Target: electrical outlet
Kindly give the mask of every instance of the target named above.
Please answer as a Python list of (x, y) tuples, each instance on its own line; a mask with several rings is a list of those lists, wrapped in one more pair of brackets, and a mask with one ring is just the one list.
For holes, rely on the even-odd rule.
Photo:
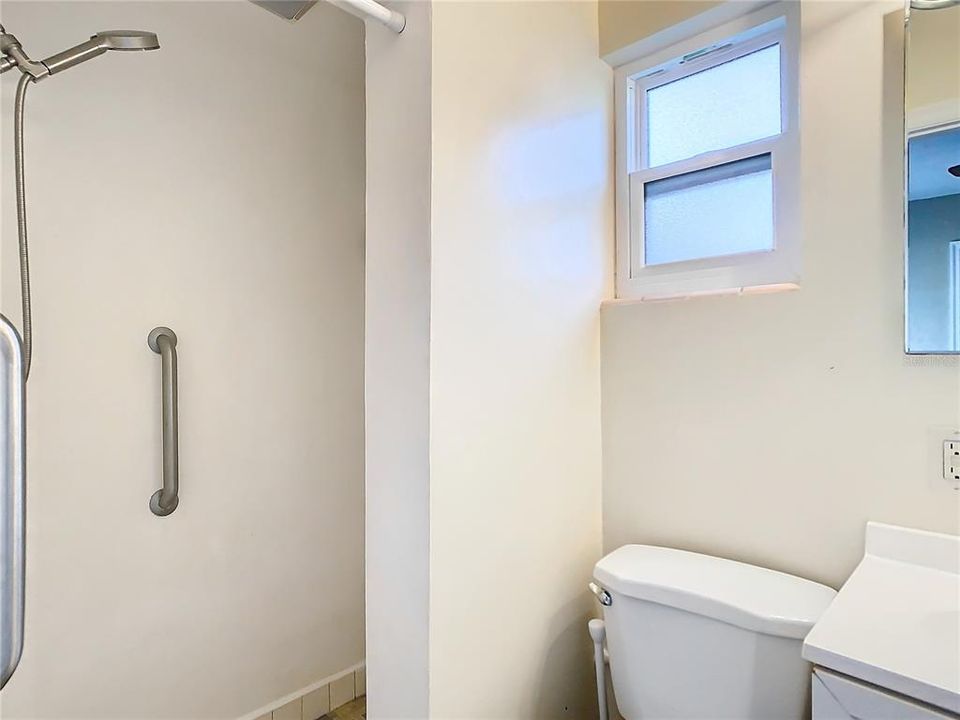
[(950, 483), (956, 488), (960, 488), (960, 434), (954, 434), (953, 436), (943, 441), (943, 463), (942, 467), (944, 480)]

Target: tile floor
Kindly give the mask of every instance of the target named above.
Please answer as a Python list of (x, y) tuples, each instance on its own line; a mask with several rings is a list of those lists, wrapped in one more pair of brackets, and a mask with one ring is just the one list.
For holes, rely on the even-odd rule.
[(366, 720), (366, 678), (365, 667), (361, 666), (352, 672), (347, 672), (329, 683), (321, 686), (257, 718), (256, 720)]
[(334, 710), (328, 714), (323, 716), (320, 720), (366, 720), (366, 699), (364, 695), (354, 700)]

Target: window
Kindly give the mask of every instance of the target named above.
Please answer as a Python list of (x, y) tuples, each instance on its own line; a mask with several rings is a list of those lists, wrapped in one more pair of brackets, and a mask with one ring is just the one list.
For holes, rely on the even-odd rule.
[(794, 8), (775, 5), (627, 64), (617, 70), (617, 295), (624, 298), (650, 298), (760, 289), (796, 284), (799, 274), (798, 212), (799, 160), (796, 126)]

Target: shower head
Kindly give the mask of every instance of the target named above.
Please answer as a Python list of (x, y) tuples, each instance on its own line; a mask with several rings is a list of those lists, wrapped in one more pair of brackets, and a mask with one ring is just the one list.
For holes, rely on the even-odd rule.
[(41, 62), (52, 75), (100, 55), (109, 50), (130, 51), (137, 51), (154, 50), (160, 47), (157, 35), (151, 32), (134, 30), (116, 30), (100, 32), (92, 36), (89, 40), (74, 47), (54, 55)]
[(157, 34), (148, 31), (130, 30), (102, 31), (93, 36), (91, 40), (98, 40), (105, 48), (113, 50), (154, 50), (160, 47)]

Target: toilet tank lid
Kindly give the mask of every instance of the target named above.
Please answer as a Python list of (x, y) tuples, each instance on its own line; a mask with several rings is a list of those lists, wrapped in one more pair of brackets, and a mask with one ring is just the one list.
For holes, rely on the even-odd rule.
[(643, 545), (626, 545), (612, 552), (597, 563), (594, 572), (595, 579), (609, 591), (673, 607), (765, 634), (800, 639), (804, 637), (836, 595), (834, 590), (818, 583), (787, 574), (735, 561), (675, 549)]

